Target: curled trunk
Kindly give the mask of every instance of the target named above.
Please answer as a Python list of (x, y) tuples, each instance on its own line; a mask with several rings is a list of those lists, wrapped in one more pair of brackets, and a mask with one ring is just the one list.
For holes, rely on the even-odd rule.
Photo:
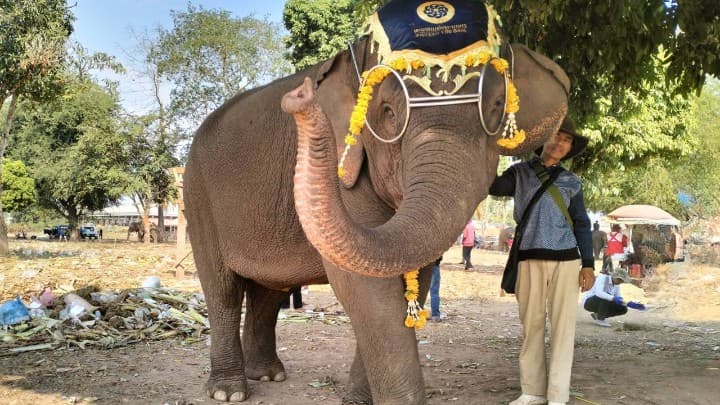
[[(341, 200), (338, 177), (335, 138), (328, 119), (315, 99), (312, 82), (307, 78), (302, 86), (287, 94), (282, 101), (282, 109), (294, 115), (298, 131), (298, 148), (294, 187), (296, 209), (303, 228), (309, 240), (325, 258), (343, 270), (376, 277), (395, 276), (423, 266), (439, 257), (453, 242), (479, 202), (487, 195), (487, 184), (470, 177), (462, 178), (463, 170), (451, 174), (451, 182), (439, 177), (430, 164), (418, 164), (414, 167), (408, 167), (404, 198), (395, 215), (383, 225), (373, 228), (367, 228), (354, 223)], [(417, 154), (425, 153), (418, 147)], [(437, 184), (442, 180), (447, 184)]]

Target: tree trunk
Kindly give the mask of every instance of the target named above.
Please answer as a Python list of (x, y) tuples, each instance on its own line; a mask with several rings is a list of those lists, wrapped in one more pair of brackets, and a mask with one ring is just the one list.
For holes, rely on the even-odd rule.
[(79, 240), (79, 214), (76, 208), (73, 207), (68, 209), (68, 240)]
[(163, 242), (165, 239), (165, 235), (164, 212), (164, 208), (162, 204), (158, 204), (158, 210), (157, 208), (158, 216), (158, 223), (157, 228), (156, 243)]
[[(0, 195), (2, 192), (2, 173), (4, 154), (11, 126), (15, 113), (18, 100), (18, 95), (13, 93), (6, 117), (0, 136)], [(0, 257), (4, 257), (9, 256), (9, 246), (7, 232), (7, 227), (5, 223), (1, 200), (0, 203)], [(0, 110), (6, 100), (4, 99), (0, 105)]]

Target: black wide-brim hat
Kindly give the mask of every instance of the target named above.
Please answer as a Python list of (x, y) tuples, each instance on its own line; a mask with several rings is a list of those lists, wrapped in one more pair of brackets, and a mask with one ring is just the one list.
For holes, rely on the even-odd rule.
[[(577, 133), (574, 128), (574, 125), (571, 119), (566, 116), (560, 127), (559, 131), (572, 135), (573, 139), (573, 143), (570, 150), (561, 160), (565, 160), (570, 159), (580, 154), (587, 146), (589, 142), (589, 139)], [(543, 147), (543, 146), (535, 150), (535, 154), (540, 157), (541, 155)]]

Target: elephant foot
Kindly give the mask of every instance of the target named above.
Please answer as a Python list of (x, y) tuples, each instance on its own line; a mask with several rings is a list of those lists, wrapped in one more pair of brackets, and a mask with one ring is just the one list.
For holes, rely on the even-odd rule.
[(246, 359), (245, 366), (245, 373), (246, 377), (252, 380), (265, 381), (265, 382), (269, 381), (280, 382), (285, 380), (286, 376), (283, 364), (279, 359), (270, 363), (262, 362), (264, 363), (257, 363)]
[(373, 403), (371, 399), (361, 399), (349, 396), (344, 396), (341, 401), (341, 405), (372, 405)]
[(249, 397), (249, 393), (247, 383), (244, 378), (228, 379), (215, 378), (211, 377), (206, 384), (206, 391), (208, 396), (218, 401), (229, 402), (240, 402), (244, 401)]
[(346, 393), (342, 396), (341, 405), (372, 405), (373, 404), (371, 393), (367, 390), (358, 390), (356, 389)]

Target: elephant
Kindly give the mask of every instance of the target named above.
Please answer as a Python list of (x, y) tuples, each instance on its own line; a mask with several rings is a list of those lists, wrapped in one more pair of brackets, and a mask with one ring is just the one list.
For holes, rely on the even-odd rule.
[[(131, 233), (137, 233), (138, 241), (143, 242), (145, 234), (145, 229), (142, 222), (131, 222), (128, 227), (127, 236), (128, 241)], [(157, 238), (158, 231), (157, 227), (154, 223), (150, 223), (150, 242), (154, 242)]]
[[(275, 330), (279, 308), (291, 288), (328, 282), (349, 316), (356, 339), (356, 348), (343, 401), (347, 403), (424, 404), (426, 399), (414, 328), (404, 326), (407, 307), (403, 273), (419, 268), (420, 297), (426, 297), (432, 262), (451, 246), (479, 203), (485, 198), (496, 174), (499, 154), (520, 154), (535, 150), (551, 133), (557, 131), (568, 107), (569, 79), (559, 65), (521, 45), (504, 45), (500, 51), (512, 59), (513, 80), (522, 99), (516, 123), (526, 131), (526, 140), (511, 151), (485, 132), (477, 115), (482, 114), (488, 127), (500, 126), (506, 85), (500, 74), (488, 74), (483, 85), (484, 108), (465, 103), (412, 110), (404, 136), (394, 143), (379, 142), (364, 128), (356, 144), (345, 154), (342, 145), (360, 81), (352, 58), (356, 55), (363, 69), (378, 63), (365, 35), (329, 60), (258, 88), (237, 95), (209, 115), (197, 130), (190, 150), (184, 178), (185, 209), (199, 278), (206, 298), (211, 329), (211, 370), (206, 386), (208, 396), (221, 401), (245, 401), (249, 395), (247, 380), (284, 381), (287, 373), (277, 354)], [(378, 85), (369, 108), (368, 121), (380, 132), (401, 126), (399, 114), (406, 106), (398, 81), (387, 80)], [(418, 85), (409, 85), (410, 96), (427, 95)], [(432, 74), (435, 89), (449, 85)], [(242, 303), (246, 304), (243, 332), (240, 333)], [(343, 157), (345, 173), (339, 179), (337, 167)], [(473, 91), (464, 87), (459, 94)]]

